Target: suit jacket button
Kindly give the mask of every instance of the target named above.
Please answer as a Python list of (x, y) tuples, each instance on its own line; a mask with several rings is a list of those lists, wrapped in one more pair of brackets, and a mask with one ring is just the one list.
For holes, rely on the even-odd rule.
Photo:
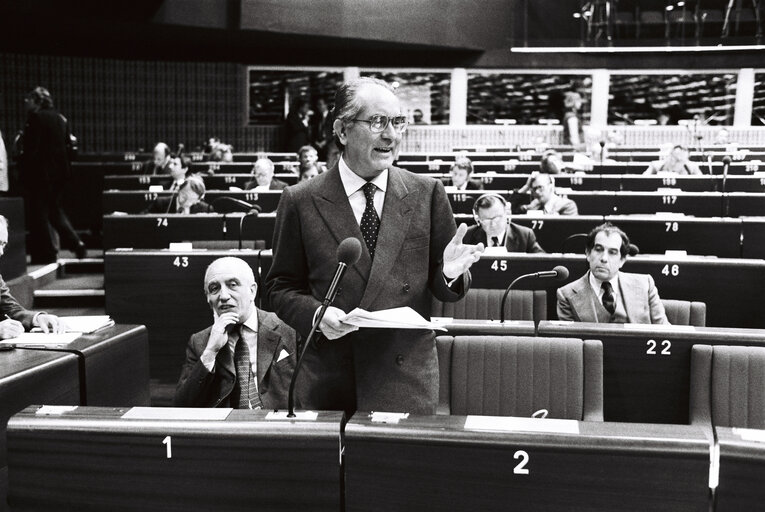
[(404, 283), (403, 287), (403, 291), (408, 293), (409, 289), (410, 291), (410, 287), (409, 283)]
[(396, 364), (400, 366), (404, 363), (404, 356), (400, 354), (399, 353), (396, 357)]
[(342, 291), (342, 288), (338, 288), (336, 292), (336, 295), (341, 295)]

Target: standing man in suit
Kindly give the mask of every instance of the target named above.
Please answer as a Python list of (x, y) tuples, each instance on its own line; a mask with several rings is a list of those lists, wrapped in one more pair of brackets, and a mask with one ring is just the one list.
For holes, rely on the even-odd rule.
[(28, 111), (28, 116), (23, 137), (23, 152), (21, 160), (21, 180), (24, 186), (29, 207), (30, 249), (32, 264), (42, 264), (55, 262), (57, 258), (58, 244), (55, 236), (56, 232), (80, 259), (86, 256), (86, 247), (75, 231), (63, 209), (62, 203), (65, 190), (71, 176), (68, 148), (70, 133), (67, 120), (54, 107), (52, 98), (48, 90), (43, 87), (36, 87), (25, 97), (25, 105)]
[(302, 97), (298, 97), (293, 102), (289, 112), (285, 120), (285, 134), (286, 146), (285, 150), (288, 152), (297, 152), (299, 148), (311, 142), (310, 109), (310, 105), (306, 99)]
[(559, 320), (605, 323), (623, 323), (668, 324), (666, 313), (651, 275), (621, 272), (629, 251), (630, 241), (626, 234), (619, 228), (609, 223), (605, 223), (593, 229), (588, 235), (586, 245), (586, 255), (590, 270), (581, 278), (557, 290), (557, 312)]
[(464, 242), (470, 244), (482, 244), (487, 247), (505, 247), (508, 252), (541, 253), (545, 252), (538, 242), (532, 229), (512, 223), (505, 200), (502, 196), (492, 193), (488, 193), (478, 197), (473, 206), (473, 212), (477, 225), (469, 228), (465, 235)]
[(235, 257), (223, 257), (212, 262), (205, 273), (205, 293), (215, 318), (213, 325), (191, 336), (186, 351), (186, 358), (176, 392), (174, 404), (179, 407), (226, 407), (256, 409), (286, 408), (289, 385), (296, 361), (296, 333), (273, 314), (257, 309), (254, 303), (257, 290), (253, 271), (245, 261)]
[(328, 410), (361, 410), (400, 411), (434, 414), (438, 398), (439, 377), (435, 337), (430, 329), (359, 329), (343, 322), (340, 318), (357, 306), (369, 311), (408, 306), (429, 319), (432, 296), (442, 301), (455, 301), (463, 297), (470, 284), (469, 266), (480, 257), (484, 247), (462, 244), (466, 226), (455, 227), (452, 211), (442, 184), (433, 178), (423, 177), (392, 166), (408, 121), (391, 86), (381, 80), (363, 77), (341, 84), (335, 96), (334, 131), (343, 154), (337, 164), (323, 174), (284, 190), (277, 213), (273, 244), (274, 258), (266, 283), (268, 300), (279, 316), (306, 337), (336, 269), (336, 253), (339, 243), (350, 236), (359, 240), (364, 248), (360, 260), (348, 269), (335, 301), (319, 324), (324, 339), (318, 344), (312, 343), (307, 349), (298, 383), (306, 387), (305, 407)]
[(275, 167), (273, 162), (267, 158), (260, 158), (255, 162), (252, 173), (255, 179), (245, 183), (245, 190), (251, 190), (255, 189), (262, 190), (282, 190), (287, 187), (287, 183), (274, 178), (274, 173)]
[(327, 102), (324, 98), (319, 98), (316, 102), (317, 113), (312, 118), (313, 128), (312, 132), (314, 140), (312, 145), (318, 150), (318, 157), (321, 161), (326, 162), (328, 147), (334, 144), (333, 139), (333, 134), (332, 119)]
[[(34, 312), (26, 309), (12, 296), (8, 287), (0, 276), (0, 314), (4, 318), (0, 323), (0, 339), (16, 338), (25, 331), (28, 331), (34, 327), (38, 327), (45, 332), (61, 332), (65, 331), (65, 326), (57, 316), (41, 312)], [(2, 256), (8, 243), (8, 220), (0, 214), (0, 256)]]

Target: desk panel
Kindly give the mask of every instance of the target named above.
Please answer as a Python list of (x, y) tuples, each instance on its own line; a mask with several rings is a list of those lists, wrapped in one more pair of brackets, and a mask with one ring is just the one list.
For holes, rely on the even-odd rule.
[[(149, 176), (128, 176), (112, 175), (104, 177), (104, 190), (147, 190), (151, 186), (161, 186), (167, 190), (172, 184), (172, 179), (169, 175)], [(243, 189), (246, 183), (253, 180), (255, 176), (249, 174), (225, 174), (205, 175), (201, 176), (205, 183), (207, 190), (227, 190), (231, 187), (238, 187)], [(298, 176), (292, 173), (287, 174), (283, 173), (279, 174), (275, 174), (274, 177), (291, 185), (296, 183)]]
[(571, 252), (584, 253), (585, 241), (581, 239), (566, 240), (569, 236), (577, 234), (586, 234), (604, 221), (602, 216), (546, 216), (540, 217), (524, 215), (516, 215), (512, 217), (512, 222), (533, 229), (540, 245), (548, 252)]
[(765, 217), (745, 217), (741, 219), (742, 221), (742, 240), (743, 250), (742, 255), (746, 258), (765, 258)]
[[(122, 419), (128, 409), (81, 407), (72, 412), (56, 416), (37, 415), (34, 405), (14, 417), (9, 424), (9, 452), (10, 504), (14, 511), (41, 510), (79, 511), (194, 511), (309, 510), (338, 512), (341, 508), (341, 466), (340, 461), (342, 413), (320, 413), (315, 421), (268, 420), (266, 411), (232, 411), (225, 420), (161, 419)], [(162, 413), (164, 409), (154, 408), (154, 413)]]
[(346, 511), (499, 511), (514, 510), (547, 511), (575, 510), (580, 511), (708, 511), (709, 443), (701, 429), (694, 426), (634, 425), (577, 422), (578, 434), (508, 431), (473, 431), (465, 429), (465, 416), (409, 416), (394, 424), (374, 422), (366, 415), (356, 413), (345, 428)]
[[(662, 176), (652, 175), (617, 175), (608, 177), (604, 176), (603, 181), (609, 182), (618, 180), (620, 186), (615, 190), (655, 192), (660, 188), (675, 188), (679, 190), (690, 192), (715, 192), (721, 190), (720, 185), (722, 178), (720, 177), (705, 175), (701, 176), (669, 175)], [(613, 190), (609, 186), (608, 190)]]
[[(720, 450), (719, 471), (719, 482), (716, 493), (716, 512), (735, 512), (761, 509), (765, 500), (765, 489), (762, 484), (765, 480), (765, 442), (742, 438), (742, 433), (746, 434), (746, 430), (717, 427), (716, 432)], [(750, 432), (755, 434), (763, 431)]]
[(756, 193), (732, 192), (727, 194), (728, 202), (728, 215), (733, 217), (744, 216), (765, 216), (765, 193)]
[[(117, 323), (142, 324), (148, 329), (149, 342), (150, 376), (165, 382), (177, 382), (184, 359), (185, 348), (190, 336), (212, 324), (213, 317), (204, 293), (204, 274), (208, 265), (217, 258), (234, 255), (243, 259), (250, 265), (258, 278), (258, 250), (228, 251), (199, 251), (106, 251), (104, 265), (106, 311)], [(258, 290), (264, 289), (259, 281)]]
[[(102, 197), (102, 212), (106, 214), (117, 211), (127, 213), (137, 214), (147, 210), (158, 197), (170, 197), (171, 193), (167, 191), (158, 193), (139, 191), (104, 191)], [(211, 205), (219, 198), (228, 197), (236, 199), (252, 204), (258, 204), (264, 213), (276, 211), (281, 195), (281, 191), (256, 192), (252, 191), (209, 191), (205, 196), (205, 201)]]

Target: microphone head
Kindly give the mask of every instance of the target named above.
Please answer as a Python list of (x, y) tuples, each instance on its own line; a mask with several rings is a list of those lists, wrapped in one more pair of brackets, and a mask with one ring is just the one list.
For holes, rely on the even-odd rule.
[(361, 242), (356, 238), (350, 237), (343, 240), (339, 245), (337, 249), (337, 259), (339, 263), (343, 263), (347, 265), (353, 265), (359, 260), (362, 250)]
[(727, 165), (730, 165), (731, 161), (732, 161), (730, 157), (726, 155), (722, 160), (723, 163)]
[(629, 256), (637, 256), (640, 252), (640, 250), (638, 246), (634, 244), (630, 243), (628, 253)]
[(556, 278), (559, 280), (564, 280), (568, 278), (569, 276), (569, 271), (566, 267), (559, 265), (553, 269), (557, 274)]

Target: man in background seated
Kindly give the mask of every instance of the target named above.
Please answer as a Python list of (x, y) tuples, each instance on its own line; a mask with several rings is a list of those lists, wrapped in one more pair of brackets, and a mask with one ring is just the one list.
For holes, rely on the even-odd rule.
[(286, 183), (274, 178), (274, 171), (275, 167), (273, 162), (267, 158), (260, 158), (255, 162), (252, 173), (256, 179), (250, 181), (245, 184), (245, 190), (250, 190), (254, 189), (259, 190), (282, 190), (287, 187), (287, 183)]
[(205, 148), (205, 159), (209, 161), (218, 162), (233, 162), (233, 147), (228, 144), (222, 143), (218, 137), (211, 137), (208, 142)]
[(486, 247), (505, 247), (508, 252), (537, 253), (544, 253), (543, 249), (538, 243), (532, 229), (512, 223), (506, 207), (506, 201), (498, 194), (485, 194), (477, 199), (473, 206), (473, 214), (478, 225), (470, 227), (467, 231), (463, 240), (467, 244), (474, 244), (482, 243)]
[(528, 184), (518, 191), (521, 192), (530, 192), (533, 198), (531, 202), (527, 205), (522, 205), (521, 209), (526, 211), (535, 210), (541, 210), (544, 214), (559, 215), (578, 215), (578, 209), (576, 203), (569, 199), (558, 196), (555, 192), (554, 178), (548, 174), (541, 174), (535, 171), (530, 178)]
[(207, 269), (204, 280), (206, 299), (214, 313), (214, 322), (212, 326), (192, 335), (187, 346), (186, 359), (176, 391), (174, 405), (180, 407), (228, 407), (244, 409), (274, 409), (287, 407), (289, 385), (296, 363), (296, 333), (274, 314), (257, 309), (254, 302), (258, 290), (253, 271), (245, 261), (231, 256), (214, 260)]
[(152, 160), (148, 161), (142, 166), (141, 173), (145, 175), (162, 175), (168, 173), (171, 159), (171, 152), (169, 147), (166, 143), (160, 142), (153, 148), (153, 153)]
[(313, 163), (301, 168), (300, 171), (299, 181), (306, 181), (315, 177), (324, 170), (320, 169), (317, 163)]
[[(7, 285), (0, 275), (0, 314), (4, 315), (0, 325), (0, 339), (6, 339), (15, 338), (34, 327), (38, 327), (45, 332), (63, 332), (65, 327), (57, 316), (41, 312), (35, 312), (25, 309), (11, 294)], [(8, 243), (8, 220), (0, 214), (0, 256), (2, 256)]]
[(184, 157), (180, 156), (171, 156), (168, 168), (169, 173), (173, 180), (173, 181), (168, 190), (172, 192), (177, 192), (185, 181), (189, 166), (189, 161)]
[(472, 162), (466, 157), (463, 157), (456, 159), (450, 170), (451, 179), (446, 182), (445, 186), (455, 188), (459, 191), (470, 190), (482, 190), (483, 187), (480, 181), (472, 180), (473, 168)]
[(169, 213), (187, 214), (208, 213), (210, 205), (202, 200), (206, 192), (206, 188), (202, 178), (195, 176), (189, 176), (181, 185), (176, 193), (169, 197), (158, 197), (144, 213), (154, 213), (158, 214)]
[(588, 235), (586, 243), (586, 255), (590, 270), (581, 278), (557, 290), (557, 312), (559, 320), (604, 323), (620, 323), (669, 324), (653, 279), (650, 275), (619, 272), (627, 258), (630, 242), (626, 234), (619, 228), (609, 223), (605, 223), (593, 229)]
[(664, 159), (651, 162), (646, 170), (643, 174), (648, 175), (668, 173), (672, 173), (680, 175), (701, 175), (702, 173), (698, 165), (689, 160), (689, 152), (687, 148), (681, 144), (677, 144), (672, 149), (668, 155)]

